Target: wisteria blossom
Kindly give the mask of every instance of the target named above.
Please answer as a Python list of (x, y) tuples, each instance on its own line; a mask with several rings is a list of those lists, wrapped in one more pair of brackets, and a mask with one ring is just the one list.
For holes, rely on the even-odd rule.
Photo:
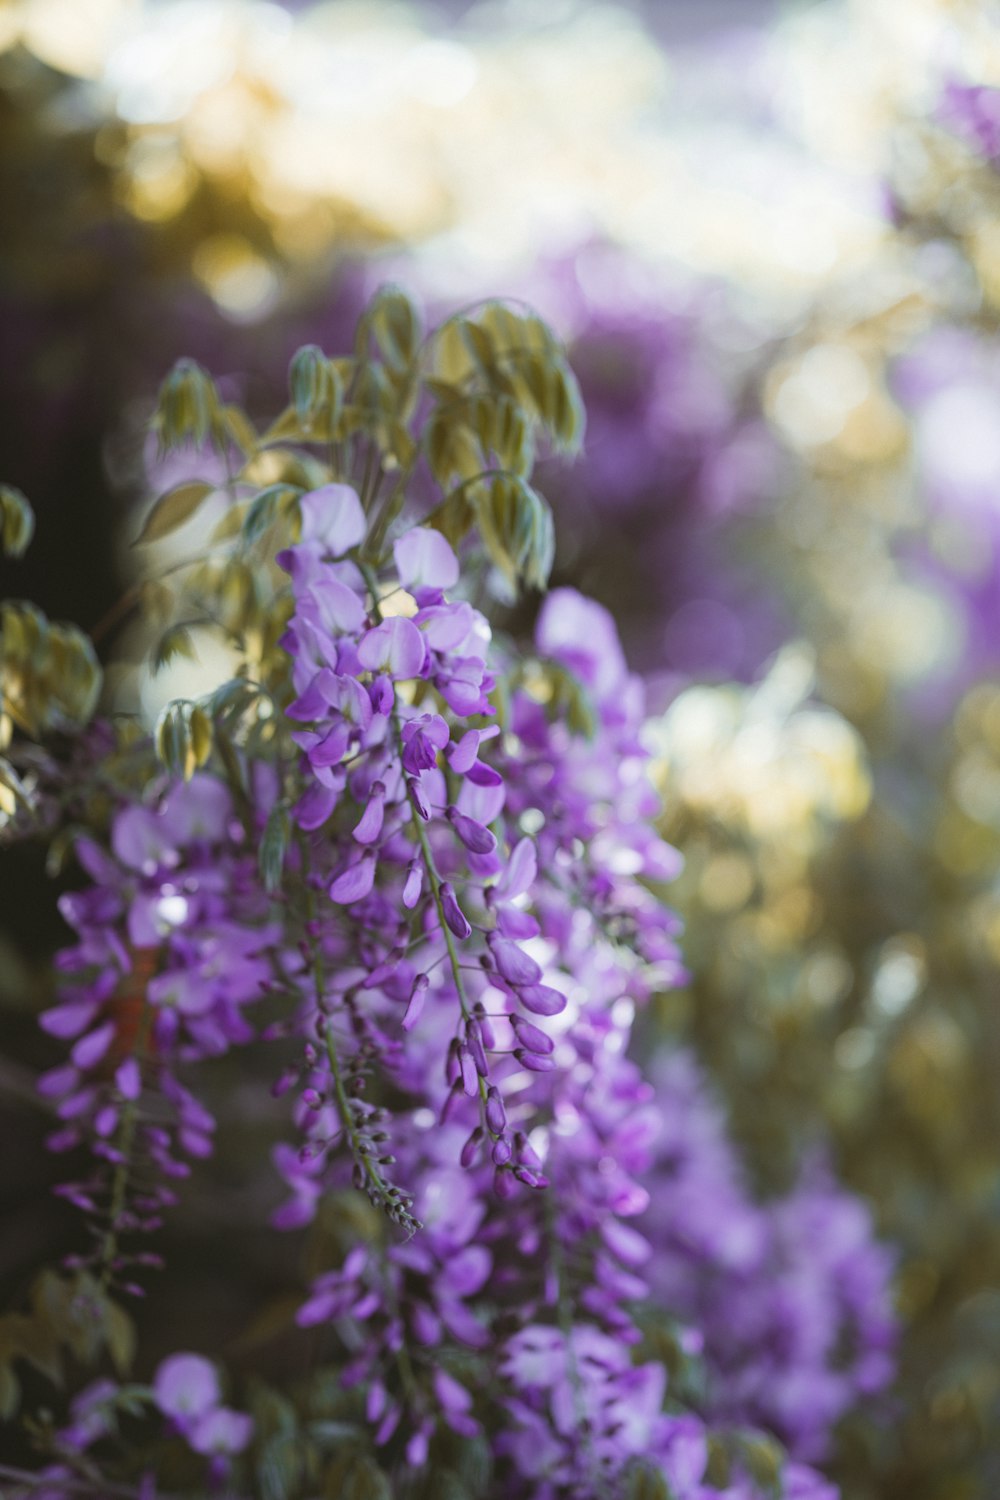
[[(406, 1493), (454, 1464), (477, 1469), (467, 1491), (530, 1500), (584, 1500), (650, 1493), (680, 1500), (829, 1500), (835, 1492), (817, 1470), (836, 1420), (889, 1379), (892, 1321), (884, 1305), (889, 1267), (861, 1207), (816, 1173), (776, 1205), (753, 1202), (697, 1072), (679, 1059), (647, 1078), (631, 1053), (637, 1012), (685, 979), (679, 918), (662, 899), (681, 862), (657, 832), (642, 683), (629, 671), (611, 614), (571, 587), (544, 597), (531, 644), (493, 636), (488, 570), (541, 585), (551, 564), (551, 520), (526, 476), (528, 417), (511, 402), (519, 360), (534, 424), (567, 440), (577, 422), (575, 386), (542, 323), (493, 308), (443, 362), (423, 449), (444, 496), (424, 519), (406, 512), (405, 483), (419, 450), (400, 434), (419, 346), (411, 304), (391, 292), (360, 329), (387, 354), (378, 377), (358, 354), (350, 422), (374, 407), (361, 480), (334, 462), (356, 430), (326, 440), (313, 429), (344, 401), (345, 366), (307, 348), (292, 362), (292, 405), (261, 452), (289, 430), (330, 449), (330, 464), (297, 458), (284, 481), (236, 497), (230, 572), (195, 571), (191, 594), (229, 625), (241, 672), (200, 704), (168, 704), (156, 730), (157, 767), (144, 747), (74, 846), (85, 883), (60, 901), (76, 940), (57, 956), (58, 993), (41, 1026), (63, 1055), (38, 1084), (57, 1117), (53, 1151), (88, 1150), (90, 1166), (57, 1189), (84, 1215), (92, 1240), (45, 1288), (108, 1349), (120, 1379), (91, 1382), (47, 1440), (45, 1483), (138, 1476), (146, 1498), (176, 1470), (213, 1492), (311, 1497), (321, 1474), (328, 1493)], [(125, 1383), (134, 1327), (116, 1299), (147, 1290), (165, 1217), (183, 1219), (185, 1181), (207, 1167), (225, 1097), (212, 1078), (237, 1055), (246, 1092), (269, 1084), (271, 1226), (308, 1250), (286, 1262), (280, 1329), (298, 1376), (286, 1395), (249, 1376), (243, 1395), (213, 1351), (164, 1353), (144, 1386)], [(210, 440), (217, 454), (251, 441), (202, 374), (186, 366), (167, 382), (159, 414), (161, 438)], [(704, 1377), (700, 1394), (666, 1356), (654, 1330), (664, 1318)], [(149, 513), (144, 535), (187, 513), (190, 479)]]

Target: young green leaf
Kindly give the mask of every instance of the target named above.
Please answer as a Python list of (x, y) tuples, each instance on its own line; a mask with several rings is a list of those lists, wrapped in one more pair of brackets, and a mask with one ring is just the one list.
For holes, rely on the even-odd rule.
[(216, 486), (208, 481), (195, 480), (182, 483), (159, 497), (147, 515), (141, 530), (132, 545), (146, 544), (161, 539), (176, 530), (194, 515), (208, 496), (215, 491)]

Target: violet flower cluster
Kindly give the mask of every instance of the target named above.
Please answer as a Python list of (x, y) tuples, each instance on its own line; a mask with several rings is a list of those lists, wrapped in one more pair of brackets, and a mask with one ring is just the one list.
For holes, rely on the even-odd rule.
[[(637, 1007), (684, 979), (678, 920), (658, 892), (679, 870), (679, 857), (654, 831), (658, 808), (643, 740), (644, 699), (606, 609), (567, 587), (547, 595), (530, 649), (499, 642), (467, 591), (481, 575), (436, 528), (372, 520), (372, 493), (338, 480), (272, 493), (292, 519), (273, 558), (273, 648), (238, 685), (237, 703), (256, 705), (242, 738), (187, 706), (168, 710), (159, 736), (189, 779), (155, 778), (141, 800), (121, 798), (103, 843), (87, 836), (76, 847), (90, 885), (62, 900), (77, 942), (57, 957), (62, 996), (42, 1025), (69, 1053), (40, 1083), (61, 1120), (51, 1147), (88, 1146), (94, 1168), (61, 1190), (89, 1218), (95, 1248), (70, 1266), (108, 1294), (135, 1291), (155, 1252), (134, 1248), (176, 1201), (183, 1177), (213, 1150), (212, 1062), (239, 1047), (251, 1070), (273, 1056), (274, 1094), (291, 1116), (272, 1158), (284, 1195), (272, 1215), (276, 1229), (310, 1232), (314, 1248), (293, 1321), (322, 1347), (326, 1379), (357, 1405), (300, 1444), (345, 1441), (385, 1486), (409, 1493), (451, 1444), (485, 1445), (493, 1490), (515, 1500), (574, 1500), (650, 1494), (681, 1500), (832, 1500), (837, 1491), (809, 1463), (823, 1457), (833, 1422), (888, 1378), (887, 1265), (857, 1204), (819, 1183), (765, 1209), (750, 1200), (697, 1078), (680, 1065), (651, 1082), (629, 1053)], [(152, 1407), (202, 1467), (195, 1482), (271, 1495), (273, 1460), (258, 1418), (223, 1403), (216, 1369), (198, 1353), (168, 1356), (147, 1388), (97, 1382), (80, 1396), (55, 1451), (64, 1457), (71, 1430), (95, 1463), (108, 1460), (124, 1429), (114, 1414)], [(545, 554), (545, 511), (525, 483), (504, 475), (476, 500), (478, 522), (499, 565)], [(704, 1396), (691, 1396), (649, 1336), (659, 1306), (707, 1369)], [(331, 1452), (303, 1459), (300, 1497)], [(153, 1458), (143, 1471), (144, 1497), (166, 1481)], [(176, 402), (199, 413), (200, 388), (177, 385)], [(757, 1439), (774, 1466), (763, 1475), (753, 1456)], [(353, 1201), (332, 1232), (330, 1208)]]
[[(124, 804), (113, 817), (108, 851), (88, 837), (77, 840), (77, 857), (93, 884), (61, 897), (60, 910), (79, 940), (56, 957), (62, 981), (59, 1003), (41, 1016), (43, 1030), (69, 1045), (67, 1060), (39, 1078), (39, 1091), (52, 1102), (60, 1123), (47, 1142), (57, 1153), (87, 1144), (94, 1168), (84, 1180), (65, 1182), (57, 1191), (91, 1216), (95, 1237), (93, 1251), (74, 1262), (120, 1278), (129, 1266), (156, 1263), (155, 1253), (125, 1254), (121, 1237), (158, 1229), (164, 1209), (176, 1202), (175, 1183), (189, 1175), (191, 1162), (211, 1155), (215, 1121), (209, 1109), (181, 1080), (185, 1068), (248, 1042), (255, 1034), (244, 1009), (259, 999), (271, 976), (282, 929), (270, 919), (249, 830), (238, 821), (228, 787), (215, 776), (205, 773), (170, 787), (153, 802)], [(274, 795), (274, 776), (258, 766), (254, 779), (263, 799)]]
[(651, 1201), (641, 1225), (657, 1249), (650, 1268), (656, 1304), (670, 1308), (689, 1328), (707, 1367), (707, 1408), (718, 1421), (748, 1423), (777, 1434), (796, 1457), (814, 1462), (828, 1458), (833, 1427), (851, 1408), (884, 1392), (892, 1377), (896, 1324), (891, 1302), (892, 1253), (874, 1239), (870, 1215), (861, 1201), (838, 1186), (821, 1160), (809, 1162), (791, 1193), (762, 1204), (753, 1199), (726, 1135), (724, 1117), (695, 1061), (683, 1051), (662, 1056), (652, 1068), (659, 1104), (651, 1172), (646, 1179)]
[[(512, 1470), (508, 1493), (542, 1497), (616, 1492), (630, 1460), (654, 1462), (680, 1495), (706, 1495), (707, 1429), (692, 1413), (664, 1413), (665, 1371), (628, 1353), (641, 1337), (631, 1307), (649, 1296), (650, 1244), (631, 1223), (650, 1203), (640, 1177), (652, 1166), (657, 1114), (652, 1090), (626, 1055), (636, 1002), (682, 977), (674, 919), (643, 883), (670, 879), (679, 861), (651, 829), (657, 800), (646, 775), (640, 683), (628, 675), (610, 616), (571, 590), (556, 590), (542, 608), (535, 641), (541, 661), (573, 676), (595, 720), (589, 738), (551, 709), (552, 679), (527, 677), (514, 688), (503, 733), (470, 722), (487, 710), (487, 622), (466, 604), (443, 597), (459, 574), (454, 554), (436, 533), (412, 531), (395, 546), (396, 574), (416, 612), (383, 617), (394, 579), (367, 583), (345, 553), (361, 539), (362, 513), (349, 489), (330, 486), (303, 501), (303, 541), (282, 558), (293, 579), (296, 605), (286, 640), (298, 695), (290, 707), (308, 786), (293, 813), (308, 846), (309, 881), (352, 921), (312, 919), (317, 990), (302, 1019), (309, 1033), (295, 1108), (306, 1146), (276, 1154), (292, 1193), (277, 1222), (298, 1226), (344, 1174), (342, 1146), (349, 1146), (355, 1183), (415, 1235), (384, 1248), (357, 1243), (339, 1267), (319, 1276), (299, 1313), (300, 1324), (354, 1328), (344, 1379), (363, 1384), (377, 1447), (401, 1441), (407, 1465), (421, 1466), (439, 1424), (474, 1437), (485, 1405), (497, 1455)], [(383, 1070), (410, 1106), (387, 1116), (358, 1085), (372, 1069)], [(330, 850), (329, 818), (347, 808), (350, 833)], [(470, 1358), (450, 1371), (446, 1351), (457, 1342)], [(424, 691), (400, 688), (411, 681), (434, 686), (433, 713)]]

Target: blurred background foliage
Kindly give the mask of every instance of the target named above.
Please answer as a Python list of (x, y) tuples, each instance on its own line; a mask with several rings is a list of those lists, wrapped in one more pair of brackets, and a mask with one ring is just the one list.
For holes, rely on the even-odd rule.
[[(31, 497), (39, 535), (7, 589), (98, 635), (113, 701), (157, 705), (212, 682), (212, 640), (152, 680), (138, 681), (128, 613), (115, 605), (142, 567), (129, 547), (152, 495), (141, 434), (162, 375), (178, 355), (196, 356), (252, 412), (275, 406), (292, 350), (307, 341), (337, 352), (368, 289), (391, 276), (441, 311), (494, 294), (529, 297), (568, 339), (589, 411), (584, 458), (544, 475), (559, 518), (556, 575), (609, 603), (650, 689), (666, 831), (688, 860), (670, 899), (685, 913), (691, 985), (653, 1007), (642, 1040), (693, 1039), (712, 1070), (763, 1186), (782, 1187), (805, 1152), (825, 1148), (901, 1249), (897, 1300), (906, 1325), (895, 1408), (887, 1426), (857, 1420), (843, 1434), (837, 1468), (848, 1500), (974, 1500), (1000, 1494), (1000, 846), (1000, 17), (988, 0), (837, 0), (783, 8), (751, 3), (408, 5), (344, 0), (5, 0), (0, 5), (1, 476)], [(63, 1231), (59, 1208), (39, 1202), (30, 1068), (49, 1059), (33, 1025), (60, 930), (41, 862), (22, 850), (4, 857), (0, 989), (5, 1005), (2, 1107), (25, 1150), (4, 1153), (3, 1190), (12, 1225), (0, 1261), (6, 1298)], [(254, 1089), (234, 1078), (225, 1189), (200, 1203), (205, 1233), (186, 1248), (193, 1310), (227, 1333), (269, 1280), (265, 1235), (248, 1233), (262, 1189), (244, 1165), (256, 1126)]]

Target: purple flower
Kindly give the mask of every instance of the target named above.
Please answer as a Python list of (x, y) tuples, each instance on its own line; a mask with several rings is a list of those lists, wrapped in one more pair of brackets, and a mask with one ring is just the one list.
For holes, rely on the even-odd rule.
[(393, 550), (397, 574), (402, 587), (411, 590), (448, 590), (457, 583), (459, 575), (458, 561), (450, 545), (441, 533), (429, 527), (413, 527), (394, 543)]
[(203, 1357), (188, 1353), (170, 1355), (158, 1366), (153, 1382), (154, 1397), (159, 1408), (164, 1415), (174, 1418), (184, 1431), (189, 1431), (200, 1417), (215, 1410), (219, 1404), (221, 1393), (216, 1367)]
[(357, 494), (349, 485), (338, 483), (331, 483), (303, 494), (299, 501), (302, 524), (301, 537), (303, 544), (315, 543), (324, 553), (340, 558), (364, 540), (366, 528), (364, 513)]
[(372, 890), (376, 867), (374, 854), (366, 850), (359, 860), (349, 866), (333, 879), (329, 888), (330, 899), (338, 903), (347, 905), (364, 899)]
[(253, 1435), (254, 1425), (251, 1416), (223, 1407), (217, 1407), (198, 1418), (186, 1434), (191, 1448), (196, 1452), (207, 1456), (236, 1454), (244, 1450), (249, 1444)]
[(409, 679), (421, 675), (425, 657), (425, 646), (421, 633), (413, 621), (404, 617), (393, 617), (378, 625), (363, 636), (358, 647), (358, 658), (362, 666), (372, 671), (386, 671), (393, 679)]

